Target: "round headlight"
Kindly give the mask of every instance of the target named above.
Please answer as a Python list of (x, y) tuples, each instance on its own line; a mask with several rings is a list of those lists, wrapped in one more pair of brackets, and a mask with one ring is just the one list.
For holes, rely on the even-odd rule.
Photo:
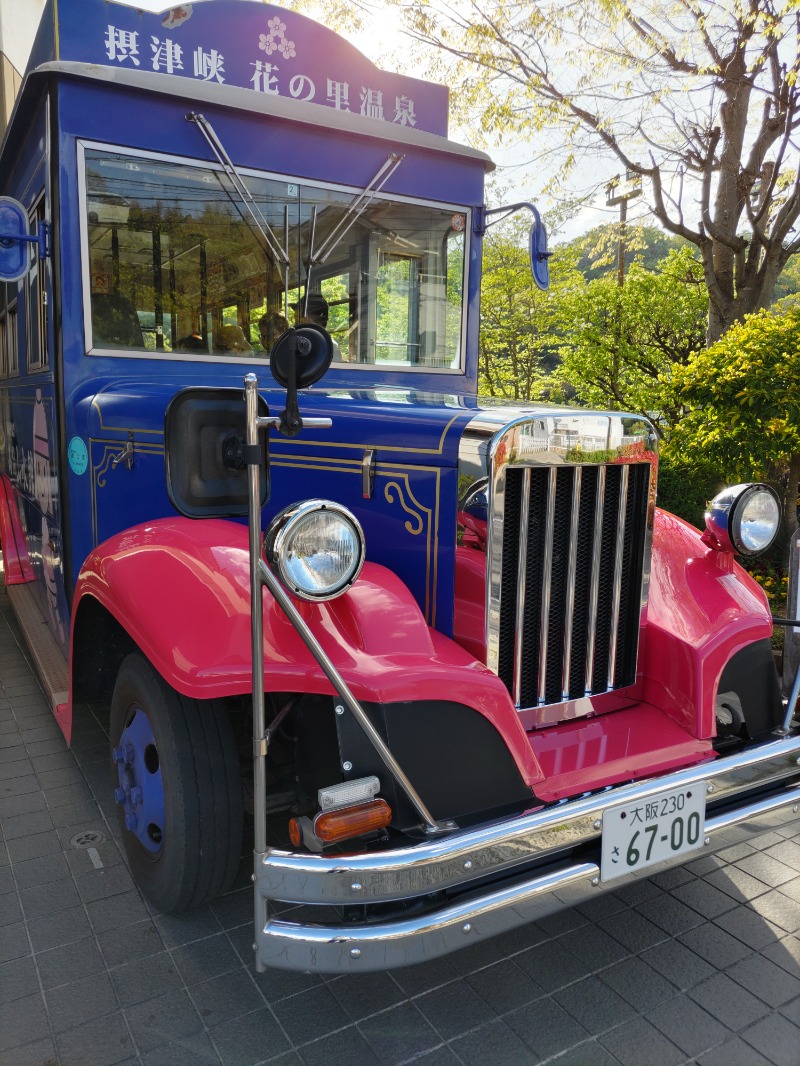
[(779, 532), (781, 517), (780, 504), (775, 493), (769, 486), (762, 484), (744, 484), (728, 488), (714, 498), (706, 515), (706, 525), (712, 541), (720, 549), (733, 551), (745, 556), (755, 555), (769, 549)]
[(354, 515), (338, 504), (322, 500), (312, 500), (291, 505), (274, 518), (266, 534), (264, 546), (267, 559), (276, 571), (281, 581), (291, 592), (304, 599), (315, 601), (332, 599), (346, 591), (360, 574), (364, 559), (364, 538), (360, 525)]

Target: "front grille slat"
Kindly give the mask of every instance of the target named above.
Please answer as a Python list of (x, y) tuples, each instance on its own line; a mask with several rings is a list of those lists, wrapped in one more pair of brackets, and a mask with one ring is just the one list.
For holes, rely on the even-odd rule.
[(520, 710), (577, 700), (628, 685), (635, 681), (639, 616), (647, 531), (650, 467), (648, 462), (599, 465), (519, 465), (506, 469), (503, 499), (502, 563), (500, 572), (498, 672)]

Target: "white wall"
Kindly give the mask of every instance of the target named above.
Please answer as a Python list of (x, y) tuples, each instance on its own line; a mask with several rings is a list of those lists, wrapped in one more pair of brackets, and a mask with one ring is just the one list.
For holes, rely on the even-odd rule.
[(28, 58), (44, 6), (44, 0), (4, 0), (0, 5), (0, 53), (3, 53), (20, 74), (24, 73)]

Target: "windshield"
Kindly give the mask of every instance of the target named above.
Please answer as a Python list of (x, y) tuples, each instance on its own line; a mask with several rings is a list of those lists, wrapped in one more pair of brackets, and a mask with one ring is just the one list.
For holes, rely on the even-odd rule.
[[(354, 223), (345, 217), (356, 193), (322, 188), (287, 179), (246, 176), (247, 187), (273, 232), (277, 249), (270, 251), (220, 169), (85, 149), (85, 217), (89, 278), (88, 351), (172, 352), (177, 357), (266, 357), (275, 339), (289, 326), (308, 321), (326, 326), (334, 340), (334, 360), (343, 363), (411, 368), (459, 368), (461, 356), (466, 217), (463, 211), (376, 196)], [(308, 265), (320, 247), (325, 250), (324, 262)], [(339, 225), (340, 237), (326, 247), (327, 237)]]

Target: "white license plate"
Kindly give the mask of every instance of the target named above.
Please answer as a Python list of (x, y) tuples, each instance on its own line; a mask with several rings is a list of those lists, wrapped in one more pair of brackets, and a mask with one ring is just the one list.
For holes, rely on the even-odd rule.
[(606, 882), (703, 847), (706, 791), (705, 782), (699, 781), (687, 786), (658, 793), (649, 798), (608, 808), (603, 812), (601, 879)]

